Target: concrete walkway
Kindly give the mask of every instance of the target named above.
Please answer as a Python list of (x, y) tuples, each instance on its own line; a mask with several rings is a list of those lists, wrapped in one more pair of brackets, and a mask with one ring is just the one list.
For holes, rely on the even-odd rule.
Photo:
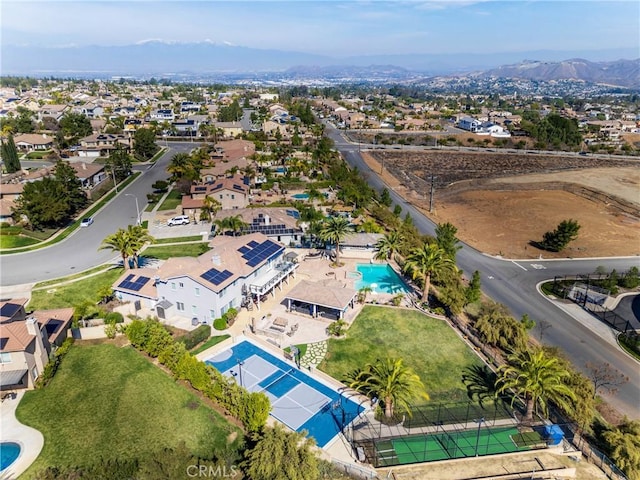
[(2, 401), (0, 405), (0, 430), (2, 442), (13, 442), (19, 444), (21, 448), (20, 454), (14, 463), (0, 473), (0, 478), (5, 479), (15, 479), (27, 469), (36, 459), (42, 450), (44, 443), (44, 437), (39, 431), (35, 429), (22, 424), (16, 419), (15, 414), (16, 409), (24, 394), (24, 391), (20, 391), (16, 394), (16, 398), (8, 398)]

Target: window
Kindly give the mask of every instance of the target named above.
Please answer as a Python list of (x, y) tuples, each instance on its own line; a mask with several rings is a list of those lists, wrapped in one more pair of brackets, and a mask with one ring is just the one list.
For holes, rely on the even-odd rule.
[(215, 319), (216, 317), (215, 312), (214, 310), (210, 310), (209, 314), (211, 319)]
[(195, 289), (195, 294), (196, 296), (200, 296), (200, 289), (201, 288), (197, 287)]
[(196, 315), (197, 313), (197, 307), (196, 305), (192, 305), (192, 314)]
[(32, 374), (33, 380), (36, 380), (38, 377), (39, 376), (37, 367), (34, 366), (32, 370)]
[(235, 199), (235, 195), (233, 194), (231, 194), (231, 198), (232, 200)]
[(11, 358), (11, 354), (9, 353), (0, 353), (0, 364), (11, 363), (12, 359)]
[(178, 311), (184, 311), (185, 308), (184, 303), (180, 302), (176, 302), (176, 307)]
[(176, 286), (175, 282), (171, 282), (171, 288), (172, 290), (176, 290)]
[(223, 199), (223, 194), (220, 194), (219, 198), (220, 196), (220, 199)]
[(179, 282), (179, 286), (180, 288), (184, 288), (184, 284), (183, 282)]

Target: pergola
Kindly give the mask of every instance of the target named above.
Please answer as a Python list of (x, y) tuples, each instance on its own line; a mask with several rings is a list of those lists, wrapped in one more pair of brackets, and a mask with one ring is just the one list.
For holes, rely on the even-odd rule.
[(288, 311), (297, 311), (311, 315), (312, 317), (323, 316), (331, 318), (341, 319), (348, 307), (353, 308), (357, 294), (357, 290), (344, 286), (337, 282), (328, 285), (325, 283), (313, 282), (304, 280), (297, 284), (286, 296), (287, 305)]

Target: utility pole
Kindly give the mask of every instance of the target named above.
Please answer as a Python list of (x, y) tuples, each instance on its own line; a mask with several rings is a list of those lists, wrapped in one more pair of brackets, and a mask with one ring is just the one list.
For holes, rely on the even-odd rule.
[(111, 167), (113, 179), (114, 183), (115, 193), (118, 193), (118, 189), (114, 166), (112, 165)]
[(433, 174), (431, 174), (430, 193), (429, 212), (429, 213), (433, 213), (434, 190), (434, 180), (435, 178)]

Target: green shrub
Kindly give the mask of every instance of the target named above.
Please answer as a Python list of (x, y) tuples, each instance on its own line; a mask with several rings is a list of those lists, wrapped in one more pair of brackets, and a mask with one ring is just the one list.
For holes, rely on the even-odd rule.
[(41, 374), (36, 381), (35, 388), (42, 388), (46, 386), (55, 374), (63, 358), (67, 354), (74, 342), (74, 340), (71, 336), (64, 340), (61, 346), (56, 349), (50, 360), (45, 366)]
[(106, 336), (110, 339), (114, 339), (116, 336), (117, 331), (115, 323), (109, 323), (105, 325), (104, 329)]
[(204, 324), (191, 331), (175, 340), (182, 343), (183, 343), (186, 349), (190, 350), (207, 339), (211, 336), (211, 325)]
[(254, 392), (252, 393), (245, 393), (242, 397), (242, 405), (241, 420), (249, 432), (260, 432), (266, 423), (271, 407), (269, 399), (263, 392)]
[(346, 322), (343, 320), (339, 320), (332, 322), (327, 329), (329, 334), (335, 336), (339, 336), (343, 335), (346, 326)]
[(104, 320), (105, 324), (113, 324), (122, 323), (124, 322), (124, 318), (122, 314), (118, 312), (109, 312), (106, 316), (105, 314)]
[(215, 330), (225, 330), (227, 327), (227, 323), (225, 318), (217, 318), (216, 320), (215, 318), (213, 325)]
[(226, 320), (228, 326), (232, 326), (234, 323), (238, 315), (237, 309), (233, 308), (233, 307), (231, 308), (225, 312), (225, 316)]

